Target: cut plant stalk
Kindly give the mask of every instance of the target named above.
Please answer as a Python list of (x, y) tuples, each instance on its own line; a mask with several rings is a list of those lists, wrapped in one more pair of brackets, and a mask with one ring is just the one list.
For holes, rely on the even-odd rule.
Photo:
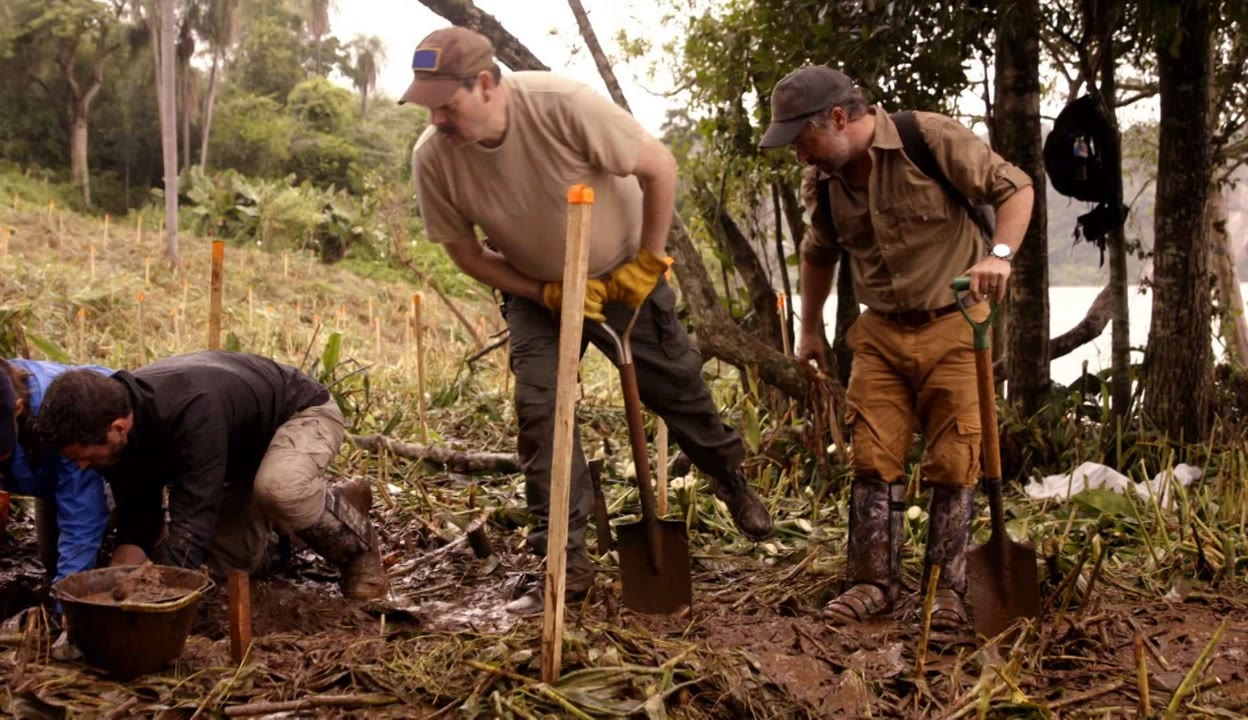
[(417, 384), (418, 417), (421, 431), (422, 442), (427, 442), (429, 437), (425, 395), (425, 368), (423, 346), (423, 329), (421, 297), (419, 293), (413, 293), (411, 300), (411, 310), (412, 332), (415, 341)]

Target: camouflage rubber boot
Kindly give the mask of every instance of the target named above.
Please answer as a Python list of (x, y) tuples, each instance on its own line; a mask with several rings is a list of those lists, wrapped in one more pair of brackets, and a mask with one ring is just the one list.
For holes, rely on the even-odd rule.
[(371, 491), (366, 480), (357, 478), (329, 489), (326, 494), (326, 506), (321, 515), (313, 525), (295, 533), (312, 549), (339, 569), (342, 575), (341, 585), (344, 596), (354, 599), (374, 599), (384, 596), (388, 589), (388, 579), (381, 560), (379, 540), (367, 515), (371, 500)]
[(958, 630), (967, 623), (968, 617), (963, 601), (967, 585), (966, 549), (969, 539), (971, 522), (974, 516), (974, 487), (934, 486), (929, 506), (929, 523), (922, 589), (925, 593), (932, 566), (940, 566), (932, 612), (932, 627), (944, 630)]
[(891, 595), (893, 599), (899, 596), (902, 589), (902, 564), (905, 541), (906, 505), (906, 495), (907, 483), (904, 481), (889, 484), (890, 499), (889, 504), (890, 536), (890, 571), (892, 583)]
[(753, 541), (760, 541), (770, 537), (773, 530), (772, 520), (768, 511), (761, 499), (751, 488), (743, 473), (738, 469), (725, 479), (713, 479), (711, 483), (714, 495), (725, 503), (738, 530)]
[(849, 511), (849, 535), (847, 553), (847, 574), (851, 587), (829, 603), (823, 611), (823, 616), (835, 624), (861, 622), (890, 609), (893, 599), (894, 586), (892, 540), (893, 523), (890, 516), (890, 491), (888, 485), (874, 478), (855, 478), (851, 487)]

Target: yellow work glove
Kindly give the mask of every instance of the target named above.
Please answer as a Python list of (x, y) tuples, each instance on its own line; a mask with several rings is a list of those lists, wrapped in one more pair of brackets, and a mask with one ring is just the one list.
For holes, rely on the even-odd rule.
[(635, 308), (641, 305), (657, 285), (659, 278), (668, 269), (665, 260), (648, 249), (641, 248), (636, 259), (619, 267), (609, 275), (607, 300), (625, 303), (630, 308)]
[[(586, 290), (583, 308), (583, 315), (587, 319), (599, 322), (606, 321), (603, 312), (603, 306), (607, 298), (607, 285), (603, 279), (591, 278), (586, 280)], [(544, 306), (556, 312), (560, 312), (562, 305), (562, 286), (560, 282), (545, 282), (543, 286), (542, 293)]]

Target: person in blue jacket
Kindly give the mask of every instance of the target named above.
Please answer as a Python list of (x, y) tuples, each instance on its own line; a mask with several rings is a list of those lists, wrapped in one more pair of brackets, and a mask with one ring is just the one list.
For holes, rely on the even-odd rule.
[(35, 514), (39, 552), (49, 579), (57, 581), (71, 574), (94, 568), (109, 519), (109, 509), (104, 479), (94, 470), (81, 468), (63, 456), (38, 449), (33, 425), (42, 404), (45, 389), (57, 375), (67, 370), (84, 367), (109, 376), (114, 371), (98, 366), (71, 366), (53, 362), (16, 359), (0, 360), (0, 482), (9, 493), (35, 497)]

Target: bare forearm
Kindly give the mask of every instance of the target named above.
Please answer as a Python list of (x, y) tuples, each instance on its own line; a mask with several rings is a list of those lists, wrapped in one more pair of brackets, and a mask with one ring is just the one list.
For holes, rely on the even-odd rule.
[(452, 253), (452, 259), (461, 270), (478, 281), (511, 295), (521, 296), (540, 302), (542, 298), (542, 283), (521, 273), (500, 254), (484, 248), (480, 253), (472, 257), (458, 257)]
[(994, 244), (1000, 243), (1009, 246), (1012, 252), (1016, 252), (1021, 245), (1031, 218), (1034, 193), (1032, 187), (1028, 186), (1017, 191), (996, 208), (996, 227), (993, 240)]
[(661, 258), (666, 255), (666, 244), (674, 213), (676, 188), (675, 175), (668, 176), (664, 175), (652, 179), (643, 186), (643, 214), (640, 246)]
[(836, 265), (818, 265), (802, 257), (800, 265), (801, 315), (802, 332), (823, 332), (823, 309), (830, 292), (836, 269)]

